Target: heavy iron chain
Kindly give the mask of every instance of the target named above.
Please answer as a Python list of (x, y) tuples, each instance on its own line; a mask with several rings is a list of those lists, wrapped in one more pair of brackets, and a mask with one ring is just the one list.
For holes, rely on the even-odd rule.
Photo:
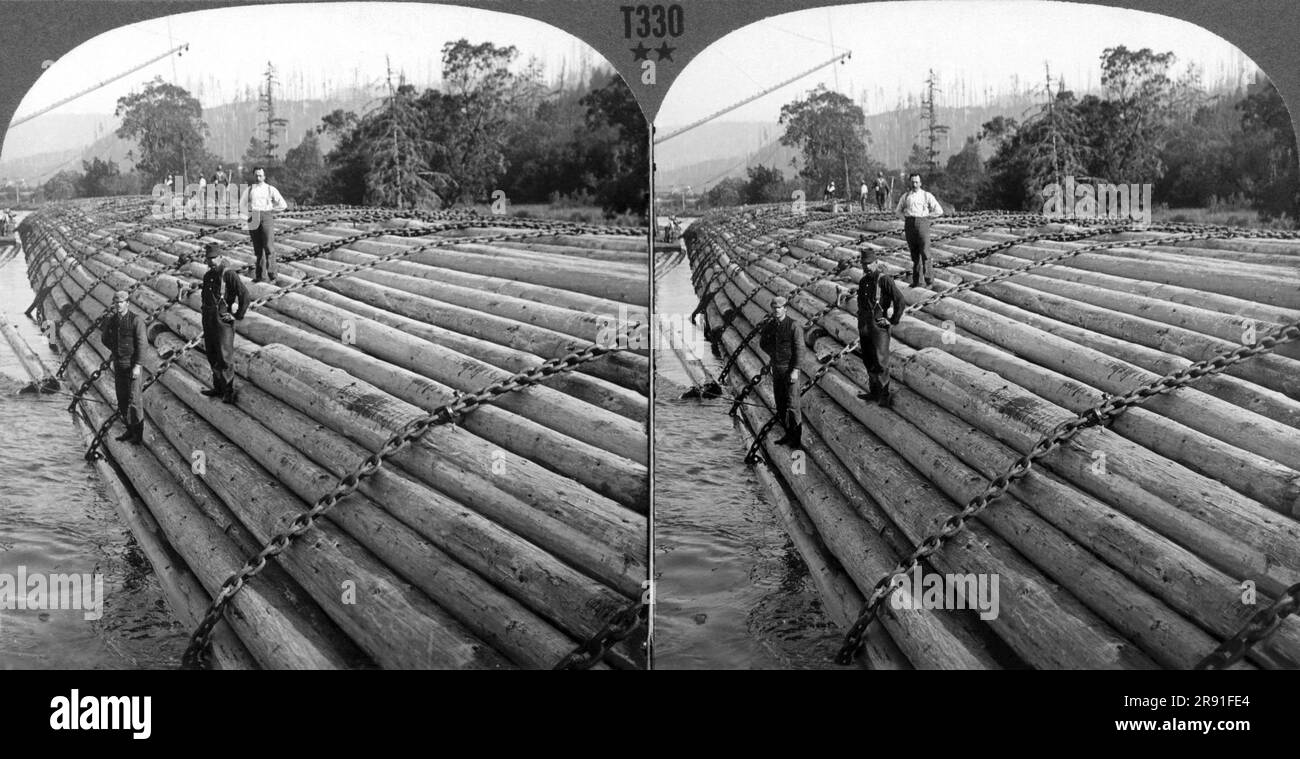
[[(755, 324), (736, 347), (729, 355), (716, 379), (720, 385), (726, 382), (728, 374), (735, 365), (744, 349), (767, 324), (773, 321), (773, 315), (769, 314)], [(722, 328), (724, 332), (729, 324), (724, 316), (724, 324)]]
[(1288, 616), (1300, 610), (1300, 582), (1288, 587), (1272, 605), (1256, 612), (1241, 630), (1224, 642), (1194, 666), (1195, 670), (1218, 669), (1226, 669), (1244, 657), (1251, 647), (1265, 640), (1278, 629)]
[(609, 651), (617, 644), (628, 637), (648, 620), (649, 605), (639, 599), (618, 612), (594, 635), (560, 660), (552, 669), (557, 670), (584, 670), (589, 669), (602, 660)]
[(770, 431), (778, 422), (777, 415), (772, 414), (764, 424), (757, 432), (752, 443), (743, 460), (747, 466), (753, 466), (758, 462), (762, 448), (762, 444), (766, 436)]
[(746, 397), (755, 389), (765, 376), (771, 372), (771, 362), (764, 364), (759, 372), (748, 379), (740, 391), (733, 399), (733, 403), (728, 411), (728, 415), (734, 417), (745, 402)]
[[(622, 349), (594, 344), (581, 350), (548, 360), (505, 379), (496, 381), (473, 393), (456, 392), (456, 399), (402, 425), (373, 453), (351, 472), (340, 479), (333, 489), (316, 500), (309, 510), (298, 515), (287, 530), (274, 536), (238, 571), (223, 582), (211, 605), (194, 631), (182, 660), (182, 667), (189, 669), (202, 667), (214, 627), (222, 618), (226, 605), (250, 580), (264, 569), (268, 561), (283, 552), (299, 537), (309, 531), (317, 520), (359, 487), (360, 483), (380, 469), (386, 461), (410, 444), (420, 439), (433, 427), (453, 423), (466, 414), (504, 394), (538, 385), (552, 377), (569, 372), (586, 363)], [(642, 327), (639, 322), (627, 325), (612, 345), (628, 344), (625, 339)]]
[[(907, 306), (902, 313), (910, 314), (940, 301), (977, 288), (1000, 281), (1092, 251), (1123, 247), (1141, 247), (1216, 238), (1214, 233), (1187, 234), (1177, 238), (1160, 238), (1137, 241), (1107, 241), (1072, 249), (1031, 262), (1023, 266), (1002, 271), (995, 274), (968, 280), (926, 297)], [(846, 356), (857, 350), (861, 343), (860, 338), (855, 338), (834, 353), (823, 359), (816, 373), (801, 389), (801, 394), (805, 394), (818, 384), (824, 376)], [(837, 303), (831, 303), (810, 320), (810, 324), (817, 323), (841, 306)]]
[[(991, 480), (982, 492), (970, 500), (961, 512), (946, 519), (941, 530), (923, 539), (913, 553), (877, 582), (860, 615), (846, 635), (835, 661), (842, 665), (850, 664), (862, 645), (868, 627), (878, 615), (878, 609), (892, 589), (891, 581), (894, 576), (911, 573), (919, 562), (927, 559), (965, 529), (967, 523), (1005, 493), (1011, 485), (1029, 473), (1035, 463), (1086, 428), (1105, 425), (1131, 407), (1141, 404), (1147, 399), (1185, 386), (1204, 376), (1219, 374), (1234, 364), (1271, 351), (1276, 345), (1300, 339), (1300, 320), (1273, 329), (1255, 342), (1201, 361), (1142, 385), (1118, 397), (1107, 396), (1096, 405), (1057, 425), (1001, 474)], [(1258, 635), (1262, 629), (1249, 625), (1239, 644), (1235, 638), (1228, 643), (1242, 655), (1248, 646), (1245, 642), (1251, 635)], [(1216, 662), (1224, 657), (1218, 654)]]

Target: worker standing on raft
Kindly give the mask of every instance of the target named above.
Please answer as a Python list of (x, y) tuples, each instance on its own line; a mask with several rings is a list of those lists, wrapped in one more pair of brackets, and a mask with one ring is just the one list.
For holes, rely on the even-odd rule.
[(796, 448), (801, 447), (801, 430), (800, 395), (797, 383), (801, 377), (798, 368), (804, 341), (802, 328), (786, 312), (787, 299), (779, 296), (772, 301), (773, 311), (772, 318), (763, 325), (759, 338), (759, 347), (769, 356), (776, 406), (776, 415), (786, 429), (786, 434), (776, 443)]
[(128, 309), (128, 292), (118, 290), (114, 295), (110, 313), (101, 328), (101, 341), (110, 350), (114, 374), (118, 414), (125, 427), (125, 432), (115, 440), (136, 444), (143, 443), (143, 416), (140, 403), (141, 385), (141, 360), (147, 343), (143, 321)]
[(919, 287), (922, 280), (928, 287), (933, 282), (929, 258), (930, 219), (941, 216), (943, 212), (942, 207), (933, 195), (922, 188), (921, 174), (913, 173), (909, 177), (912, 186), (903, 193), (896, 208), (896, 213), (903, 216), (905, 221), (904, 229), (913, 264), (911, 287)]
[(247, 226), (254, 249), (255, 261), (254, 282), (274, 282), (276, 274), (276, 266), (274, 246), (274, 222), (276, 212), (286, 210), (288, 206), (278, 190), (265, 182), (265, 170), (261, 167), (256, 167), (254, 173), (256, 183), (244, 191), (240, 201), (240, 207), (247, 219)]
[(876, 400), (882, 407), (890, 407), (892, 403), (889, 374), (891, 327), (899, 325), (906, 304), (898, 287), (890, 276), (882, 275), (872, 252), (863, 250), (860, 259), (864, 274), (859, 283), (857, 295), (858, 309), (859, 354), (867, 370), (869, 379), (869, 393), (858, 393), (859, 398), (869, 401)]
[[(213, 388), (201, 392), (208, 397), (221, 397), (224, 402), (234, 404), (237, 399), (233, 368), (228, 364), (234, 350), (235, 322), (243, 319), (249, 305), (249, 295), (246, 287), (236, 271), (227, 267), (218, 243), (209, 243), (205, 249), (205, 259), (209, 268), (203, 277), (201, 289), (202, 319), (204, 346), (213, 374)], [(239, 306), (232, 313), (232, 307), (237, 300)]]

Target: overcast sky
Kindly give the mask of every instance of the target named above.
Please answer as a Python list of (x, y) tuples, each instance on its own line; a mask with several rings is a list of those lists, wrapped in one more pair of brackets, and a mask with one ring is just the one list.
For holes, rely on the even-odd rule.
[[(510, 14), (446, 6), (354, 2), (350, 3), (267, 6), (191, 12), (124, 27), (98, 36), (65, 55), (43, 74), (16, 110), (21, 117), (133, 67), (184, 41), (191, 45), (187, 53), (165, 59), (59, 108), (54, 114), (112, 113), (118, 99), (157, 75), (191, 89), (207, 108), (231, 101), (248, 86), (256, 90), (268, 59), (276, 65), (281, 82), (298, 81), (322, 95), (324, 82), (344, 87), (352, 85), (358, 70), (364, 82), (382, 83), (387, 55), (395, 70), (405, 71), (409, 80), (423, 86), (436, 83), (443, 43), (463, 38), (519, 47), (521, 64), (534, 55), (543, 63), (548, 77), (555, 77), (566, 63), (571, 73), (584, 55), (597, 64), (604, 60), (579, 39), (543, 23)], [(41, 124), (39, 119), (16, 127), (7, 143)]]
[(1029, 1), (992, 0), (960, 3), (938, 2), (875, 3), (800, 11), (766, 19), (717, 41), (689, 63), (668, 94), (656, 121), (661, 131), (694, 121), (850, 49), (852, 60), (817, 72), (722, 117), (732, 121), (776, 121), (781, 107), (821, 83), (855, 97), (867, 95), (867, 113), (890, 110), (910, 93), (919, 95), (928, 70), (933, 68), (943, 84), (938, 105), (963, 105), (957, 79), (965, 80), (964, 100), (981, 102), (985, 90), (1012, 90), (1013, 77), (1038, 83), (1044, 79), (1044, 61), (1076, 91), (1099, 85), (1101, 51), (1117, 45), (1175, 52), (1180, 66), (1189, 62), (1201, 64), (1206, 81), (1218, 80), (1221, 71), (1235, 71), (1243, 60), (1252, 71), (1256, 67), (1236, 47), (1197, 26), (1176, 19), (1134, 11), (1081, 4)]

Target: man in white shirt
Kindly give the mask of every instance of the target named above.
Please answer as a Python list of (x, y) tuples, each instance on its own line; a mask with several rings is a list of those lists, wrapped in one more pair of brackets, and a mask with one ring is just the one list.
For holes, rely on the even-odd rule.
[(911, 186), (903, 194), (896, 208), (896, 212), (905, 218), (905, 235), (913, 263), (912, 287), (919, 287), (922, 279), (927, 286), (933, 283), (929, 258), (929, 241), (930, 219), (943, 215), (943, 209), (935, 197), (921, 187), (922, 181), (919, 174), (914, 173), (909, 176)]
[(240, 201), (241, 210), (247, 217), (249, 230), (256, 258), (253, 282), (275, 281), (274, 223), (275, 212), (287, 210), (287, 204), (277, 189), (265, 182), (265, 170), (261, 167), (256, 167), (254, 173), (256, 183), (244, 191)]

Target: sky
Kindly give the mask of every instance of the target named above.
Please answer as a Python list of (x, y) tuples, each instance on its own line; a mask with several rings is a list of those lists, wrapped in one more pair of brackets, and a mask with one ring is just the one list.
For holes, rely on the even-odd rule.
[[(985, 90), (1012, 90), (1015, 78), (1039, 84), (1045, 79), (1044, 62), (1050, 62), (1053, 77), (1063, 76), (1067, 87), (1079, 91), (1100, 85), (1100, 54), (1105, 47), (1121, 46), (1176, 52), (1179, 68), (1191, 61), (1201, 65), (1206, 80), (1217, 80), (1219, 70), (1236, 70), (1243, 60), (1252, 71), (1256, 68), (1235, 46), (1192, 24), (1160, 15), (1083, 4), (1014, 0), (875, 3), (802, 11), (769, 18), (737, 31), (714, 43), (688, 64), (667, 95), (656, 121), (661, 132), (689, 123), (851, 49), (852, 59), (801, 79), (722, 117), (726, 121), (777, 121), (781, 106), (801, 96), (820, 83), (858, 99), (865, 94), (867, 114), (893, 109), (908, 93), (919, 95), (929, 69), (936, 71), (943, 91), (935, 98), (940, 106), (982, 102)], [(727, 93), (727, 103), (719, 100), (716, 93)], [(965, 79), (965, 93), (956, 83)]]
[[(206, 108), (234, 100), (246, 87), (256, 91), (268, 60), (274, 62), (281, 83), (300, 79), (318, 95), (324, 94), (323, 82), (347, 88), (359, 75), (365, 84), (382, 85), (387, 59), (418, 86), (436, 85), (443, 43), (461, 38), (519, 47), (521, 64), (534, 55), (543, 63), (547, 77), (555, 77), (566, 64), (571, 73), (586, 55), (594, 64), (604, 64), (602, 57), (572, 35), (540, 22), (508, 14), (460, 7), (356, 2), (335, 4), (266, 6), (190, 12), (120, 28), (90, 40), (58, 60), (43, 74), (21, 103), (15, 116), (23, 116), (131, 68), (185, 41), (190, 45), (188, 52), (161, 61), (58, 108), (60, 114), (113, 113), (117, 100), (157, 75), (192, 90)], [(9, 143), (40, 123), (39, 119), (14, 127), (4, 152), (11, 153)]]

